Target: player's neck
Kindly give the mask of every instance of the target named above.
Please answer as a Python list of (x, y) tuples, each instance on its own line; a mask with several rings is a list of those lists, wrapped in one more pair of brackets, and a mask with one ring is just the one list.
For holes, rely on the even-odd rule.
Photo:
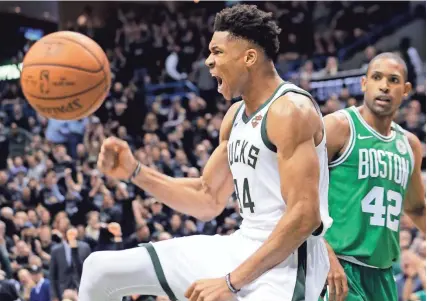
[(391, 124), (394, 118), (394, 116), (381, 116), (375, 115), (366, 105), (361, 108), (360, 112), (362, 117), (366, 122), (366, 123), (379, 133), (385, 136), (389, 136), (391, 133)]
[(255, 112), (263, 103), (269, 99), (277, 88), (283, 81), (278, 74), (274, 71), (275, 72), (268, 72), (268, 74), (264, 73), (260, 73), (256, 76), (252, 76), (249, 83), (247, 84), (247, 88), (242, 94), (242, 99), (244, 100), (246, 108), (246, 112), (248, 116)]

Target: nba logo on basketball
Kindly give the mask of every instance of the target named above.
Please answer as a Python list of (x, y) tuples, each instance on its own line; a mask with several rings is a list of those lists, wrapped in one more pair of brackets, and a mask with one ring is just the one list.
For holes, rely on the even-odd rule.
[(40, 74), (40, 92), (43, 94), (48, 94), (49, 92), (49, 71), (47, 70), (42, 70)]
[(255, 116), (253, 120), (251, 122), (254, 129), (257, 125), (258, 125), (261, 120), (262, 120), (263, 116), (261, 114), (256, 116)]

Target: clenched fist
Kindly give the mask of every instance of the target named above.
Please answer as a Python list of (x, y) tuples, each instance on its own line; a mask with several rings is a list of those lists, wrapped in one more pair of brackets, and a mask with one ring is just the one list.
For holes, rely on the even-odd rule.
[(137, 162), (132, 153), (128, 143), (122, 140), (115, 137), (109, 137), (103, 141), (98, 159), (97, 166), (100, 171), (106, 175), (116, 179), (124, 180), (128, 180), (131, 176), (137, 166)]

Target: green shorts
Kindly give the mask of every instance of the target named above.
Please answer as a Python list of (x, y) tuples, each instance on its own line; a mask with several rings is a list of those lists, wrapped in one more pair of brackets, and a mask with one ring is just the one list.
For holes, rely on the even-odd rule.
[[(393, 273), (392, 268), (386, 269), (376, 269), (362, 266), (345, 261), (340, 259), (340, 262), (345, 271), (347, 278), (349, 290), (346, 301), (397, 301), (398, 299), (397, 289)], [(330, 300), (326, 295), (325, 300)]]

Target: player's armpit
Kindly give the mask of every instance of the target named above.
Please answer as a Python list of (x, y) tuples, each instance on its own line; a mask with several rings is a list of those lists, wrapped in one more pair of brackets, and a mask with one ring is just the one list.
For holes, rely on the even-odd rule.
[(344, 114), (339, 112), (335, 112), (326, 116), (324, 120), (325, 127), (327, 140), (328, 160), (330, 162), (339, 157), (346, 146), (348, 142), (350, 134), (350, 125), (347, 119)]
[(407, 191), (405, 198), (404, 205), (404, 210), (407, 215), (411, 218), (414, 223), (419, 229), (425, 233), (426, 229), (426, 212), (425, 189), (421, 173), (422, 149), (421, 144), (418, 138), (412, 133), (406, 132), (406, 136), (407, 136), (413, 152), (414, 156), (414, 169), (408, 185), (409, 185)]
[(321, 120), (310, 100), (300, 95), (290, 93), (279, 99), (271, 106), (267, 116), (267, 134), (271, 142), (276, 146), (280, 176), (282, 196), (287, 205), (286, 213), (279, 221), (270, 236), (258, 250), (247, 260), (231, 273), (230, 281), (237, 290), (248, 284), (284, 260), (302, 244), (321, 224), (318, 189), (319, 183), (319, 164), (315, 146), (315, 139), (322, 128)]
[(233, 191), (234, 185), (231, 172), (228, 163), (227, 144), (233, 118), (237, 109), (239, 104), (234, 104), (229, 110), (223, 120), (220, 131), (220, 144), (210, 157), (204, 169), (203, 175), (197, 179), (178, 179), (167, 176), (147, 167), (143, 166), (140, 173), (133, 181), (137, 185), (152, 195), (157, 199), (173, 209), (205, 221), (210, 220), (221, 213)]

